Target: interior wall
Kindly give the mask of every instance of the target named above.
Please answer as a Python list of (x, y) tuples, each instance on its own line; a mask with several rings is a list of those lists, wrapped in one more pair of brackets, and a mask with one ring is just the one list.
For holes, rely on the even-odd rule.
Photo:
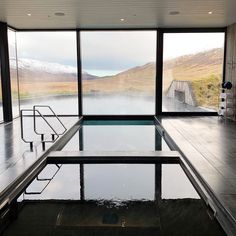
[(231, 82), (233, 86), (231, 90), (232, 98), (232, 111), (230, 111), (230, 115), (228, 117), (234, 119), (232, 120), (236, 120), (236, 75), (236, 23), (227, 27), (227, 39), (226, 58), (226, 62), (225, 81), (229, 81)]

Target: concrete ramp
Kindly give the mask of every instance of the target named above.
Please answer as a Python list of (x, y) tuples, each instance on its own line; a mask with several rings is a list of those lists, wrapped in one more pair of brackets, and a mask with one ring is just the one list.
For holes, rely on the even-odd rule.
[(175, 99), (177, 101), (181, 103), (184, 103), (195, 107), (196, 105), (197, 107), (197, 102), (195, 98), (191, 83), (190, 81), (185, 81), (173, 80), (169, 88), (168, 88), (166, 96), (169, 98)]

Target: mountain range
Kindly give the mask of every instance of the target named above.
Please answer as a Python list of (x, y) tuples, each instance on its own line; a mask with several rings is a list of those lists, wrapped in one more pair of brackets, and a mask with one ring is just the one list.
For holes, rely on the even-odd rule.
[[(18, 59), (18, 73), (20, 80), (20, 86), (22, 97), (36, 96), (39, 94), (75, 94), (77, 91), (77, 70), (75, 67), (29, 59)], [(97, 94), (124, 93), (128, 94), (135, 93), (141, 93), (149, 96), (154, 95), (155, 89), (155, 81), (156, 71), (154, 62), (150, 62), (143, 65), (132, 68), (112, 76), (108, 76), (100, 77), (83, 71), (82, 75), (83, 83), (83, 94)], [(213, 75), (220, 77), (222, 73), (222, 69), (223, 49), (218, 48), (207, 51), (175, 58), (163, 61), (163, 83), (164, 91), (166, 91), (170, 85), (172, 80), (200, 81)], [(13, 60), (11, 60), (11, 71), (13, 80), (16, 67)]]

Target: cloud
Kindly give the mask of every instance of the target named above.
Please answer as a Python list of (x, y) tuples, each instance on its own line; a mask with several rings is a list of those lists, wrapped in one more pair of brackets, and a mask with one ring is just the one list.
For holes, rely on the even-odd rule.
[[(135, 66), (144, 64), (155, 60), (156, 54), (156, 31), (92, 31), (81, 31), (81, 52), (83, 69), (88, 70), (111, 70), (118, 71)], [(18, 56), (22, 58), (29, 58), (52, 62), (67, 64), (72, 64), (76, 67), (76, 56), (77, 52), (76, 47), (76, 32), (17, 32), (17, 38)]]
[(55, 32), (17, 32), (17, 39), (18, 57), (23, 58), (28, 58), (51, 62), (66, 64), (72, 65), (76, 66), (77, 60), (76, 37), (76, 32), (72, 32), (68, 31), (64, 32)]
[(168, 33), (164, 34), (164, 59), (172, 58), (184, 55), (197, 53), (200, 52), (206, 51), (211, 49), (216, 48), (224, 47), (224, 33)]
[(84, 70), (115, 70), (115, 71), (127, 69), (134, 66), (142, 65), (146, 63), (151, 62), (156, 60), (156, 31), (99, 31), (91, 32), (87, 31), (85, 32), (81, 32), (81, 42), (82, 62)]
[[(120, 71), (150, 62), (156, 61), (156, 31), (150, 31), (81, 31), (81, 49), (82, 69), (86, 71)], [(77, 62), (76, 35), (76, 31), (53, 32), (17, 32), (17, 38), (18, 56), (22, 58), (30, 58), (45, 61), (71, 65), (76, 66)], [(195, 53), (215, 48), (224, 46), (224, 33), (166, 33), (164, 36), (164, 59), (176, 57), (183, 55)]]

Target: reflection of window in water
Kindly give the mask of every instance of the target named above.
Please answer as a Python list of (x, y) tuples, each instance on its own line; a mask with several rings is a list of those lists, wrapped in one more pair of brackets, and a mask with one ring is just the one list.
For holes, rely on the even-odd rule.
[[(128, 235), (136, 233), (140, 235), (177, 235), (197, 235), (225, 235), (220, 226), (208, 210), (204, 202), (200, 197), (179, 164), (163, 164), (154, 162), (156, 164), (110, 164), (81, 164), (73, 164), (59, 165), (49, 164), (27, 188), (27, 190), (18, 200), (22, 206), (18, 219), (6, 229), (6, 235), (16, 235), (16, 232), (23, 229), (24, 235), (32, 235), (31, 231), (40, 224), (41, 229), (40, 233), (45, 231), (44, 235), (53, 235), (60, 231), (62, 235), (68, 234), (73, 235), (74, 231), (79, 235), (93, 235), (91, 230), (95, 230), (100, 235)], [(47, 181), (39, 181), (37, 180), (50, 180), (49, 185)], [(123, 228), (121, 232), (114, 231)], [(197, 215), (192, 213), (197, 211)], [(115, 232), (110, 234), (106, 232)], [(65, 233), (61, 230), (65, 229)]]

